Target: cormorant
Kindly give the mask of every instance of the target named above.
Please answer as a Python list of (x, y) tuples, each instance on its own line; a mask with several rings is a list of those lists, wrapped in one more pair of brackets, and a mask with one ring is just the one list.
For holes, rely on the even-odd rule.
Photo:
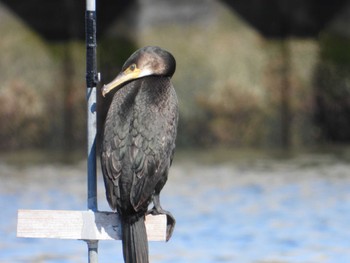
[[(167, 240), (169, 240), (175, 224), (175, 220), (169, 212), (162, 209), (159, 198), (159, 194), (166, 182), (174, 153), (178, 119), (178, 104), (175, 91), (170, 80), (175, 71), (176, 63), (172, 54), (157, 46), (148, 46), (138, 50), (129, 57), (123, 66), (121, 71), (113, 81), (103, 87), (102, 91), (103, 97), (113, 89), (117, 90), (114, 94), (104, 125), (101, 160), (107, 199), (111, 208), (120, 214), (122, 225), (122, 239), (124, 260), (128, 263), (141, 263), (148, 262), (148, 243), (144, 220), (147, 213), (167, 215)], [(154, 207), (148, 212), (148, 207), (152, 200)]]

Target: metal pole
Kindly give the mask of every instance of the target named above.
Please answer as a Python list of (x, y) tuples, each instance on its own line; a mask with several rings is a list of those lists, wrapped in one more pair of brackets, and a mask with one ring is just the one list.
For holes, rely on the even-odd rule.
[[(98, 80), (96, 57), (96, 9), (95, 0), (86, 0), (86, 11), (85, 15), (86, 25), (86, 73), (87, 95), (87, 141), (88, 159), (87, 170), (88, 192), (87, 205), (89, 210), (97, 211), (97, 189), (96, 166), (96, 145), (97, 123), (96, 88)], [(88, 263), (98, 263), (98, 240), (87, 240), (88, 250)]]
[(87, 241), (88, 249), (88, 262), (91, 263), (97, 263), (98, 261), (98, 241), (96, 240), (89, 240)]
[[(96, 103), (96, 87), (98, 80), (97, 68), (96, 63), (96, 14), (95, 10), (86, 10), (86, 71), (87, 93), (87, 116), (88, 120), (87, 124), (88, 134), (88, 200), (88, 209), (95, 211), (97, 211), (97, 200), (96, 165), (96, 135), (97, 131), (96, 128), (97, 124)], [(94, 2), (94, 0), (87, 0), (87, 7), (96, 7), (89, 2)]]

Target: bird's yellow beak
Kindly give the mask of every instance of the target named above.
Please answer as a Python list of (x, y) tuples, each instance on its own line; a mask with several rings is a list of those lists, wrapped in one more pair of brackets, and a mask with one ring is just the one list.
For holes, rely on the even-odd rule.
[(102, 91), (103, 98), (105, 95), (113, 89), (120, 86), (122, 84), (131, 80), (139, 78), (141, 74), (141, 70), (137, 68), (128, 67), (125, 71), (124, 71), (117, 75), (117, 76), (114, 80), (107, 84), (103, 86)]

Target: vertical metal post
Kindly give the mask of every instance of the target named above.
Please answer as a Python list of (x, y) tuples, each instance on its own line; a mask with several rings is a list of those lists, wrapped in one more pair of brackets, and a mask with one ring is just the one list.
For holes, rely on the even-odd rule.
[[(88, 159), (87, 170), (88, 192), (87, 205), (89, 210), (97, 211), (97, 189), (96, 166), (96, 145), (97, 123), (97, 111), (96, 98), (96, 88), (98, 80), (96, 57), (96, 7), (95, 0), (86, 0), (86, 11), (85, 15), (86, 25), (86, 73), (87, 95), (87, 133)], [(92, 240), (87, 240), (88, 250), (88, 263), (98, 263), (98, 241)]]
[[(97, 68), (96, 63), (96, 15), (95, 10), (91, 10), (87, 9), (86, 14), (86, 72), (87, 94), (87, 114), (88, 122), (87, 120), (88, 138), (88, 209), (95, 211), (97, 211), (97, 191), (96, 168), (96, 135), (97, 131), (96, 96), (96, 87), (98, 80)], [(93, 8), (96, 7), (89, 2), (94, 2), (94, 0), (87, 0), (87, 7)]]

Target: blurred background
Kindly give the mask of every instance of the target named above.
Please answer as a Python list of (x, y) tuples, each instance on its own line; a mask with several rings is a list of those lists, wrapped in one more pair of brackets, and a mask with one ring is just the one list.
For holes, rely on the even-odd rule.
[[(176, 0), (102, 0), (97, 2), (98, 69), (102, 77), (100, 86), (114, 78), (129, 55), (138, 48), (147, 45), (158, 45), (170, 51), (177, 59), (177, 71), (172, 79), (181, 105), (176, 157), (164, 195), (164, 205), (179, 221), (173, 240), (166, 244), (151, 244), (152, 262), (350, 262), (350, 227), (350, 190), (349, 164), (350, 118), (350, 0), (344, 0)], [(85, 1), (1, 0), (0, 5), (0, 162), (0, 193), (2, 214), (0, 229), (6, 238), (0, 241), (0, 262), (86, 262), (85, 244), (71, 242), (15, 239), (16, 209), (86, 209), (85, 169), (86, 135), (85, 38), (84, 21)], [(102, 262), (109, 262), (110, 257), (121, 256), (121, 245), (107, 242), (100, 255)], [(99, 128), (108, 108), (108, 102), (99, 98)], [(108, 210), (100, 177), (100, 209)]]

